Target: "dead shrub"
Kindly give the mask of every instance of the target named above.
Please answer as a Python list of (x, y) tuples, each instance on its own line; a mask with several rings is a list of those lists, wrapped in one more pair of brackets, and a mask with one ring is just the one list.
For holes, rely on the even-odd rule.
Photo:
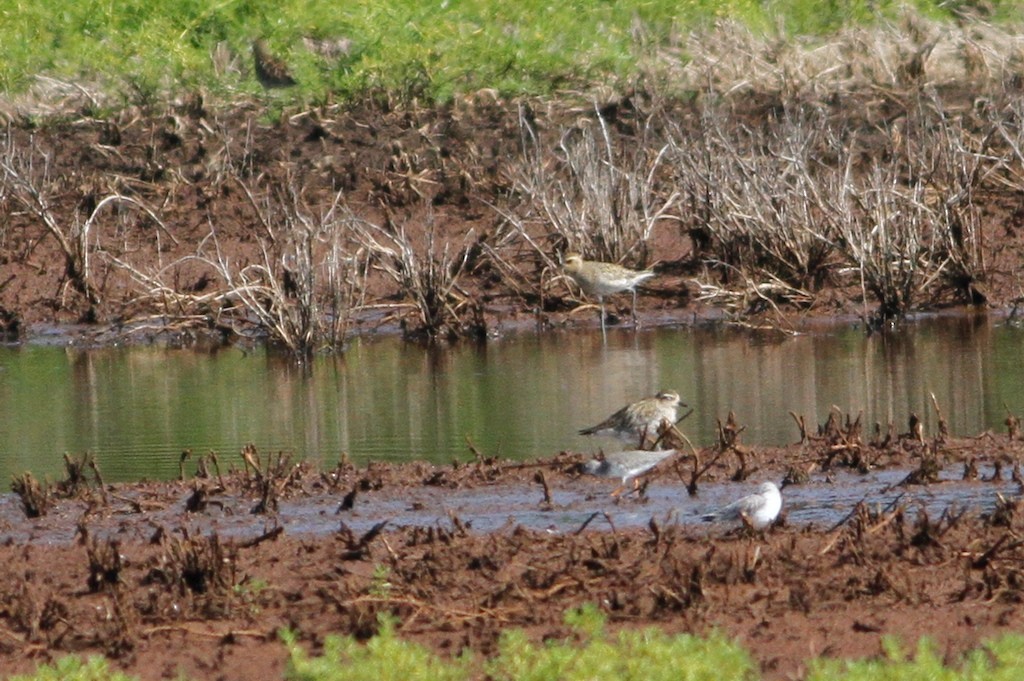
[(89, 565), (89, 576), (87, 580), (87, 585), (91, 593), (116, 589), (121, 580), (121, 573), (124, 566), (119, 543), (116, 539), (109, 539), (102, 542), (89, 535), (86, 540), (86, 548)]
[[(821, 193), (829, 190), (830, 175), (822, 168), (820, 157), (832, 144), (824, 111), (813, 107), (786, 108), (781, 116), (768, 122), (761, 130), (738, 125), (709, 105), (702, 113), (701, 134), (691, 135), (671, 123), (670, 160), (681, 203), (691, 209), (680, 219), (693, 244), (695, 257), (702, 260), (708, 272), (697, 279), (705, 299), (746, 303), (745, 313), (782, 300), (802, 307), (814, 301), (813, 292), (827, 282), (836, 263), (834, 222), (829, 219)], [(739, 295), (731, 299), (730, 291)]]
[(290, 177), (280, 181), (260, 193), (245, 182), (239, 174), (230, 176), (246, 195), (262, 229), (256, 236), (254, 259), (241, 263), (226, 256), (220, 249), (216, 227), (211, 224), (209, 235), (198, 244), (195, 253), (145, 272), (120, 258), (114, 262), (130, 273), (140, 291), (132, 304), (164, 311), (165, 325), (180, 328), (206, 328), (242, 336), (260, 335), (294, 355), (306, 358), (321, 348), (338, 348), (344, 343), (350, 323), (363, 304), (367, 263), (364, 252), (350, 240), (351, 215), (339, 191), (328, 204), (318, 209), (306, 204), (301, 190)]
[[(205, 614), (215, 616), (225, 613), (231, 606), (235, 582), (235, 558), (216, 533), (194, 537), (184, 528), (181, 536), (164, 536), (161, 540), (164, 544), (164, 551), (147, 573), (144, 584), (161, 584), (174, 590), (177, 595), (184, 598)], [(170, 611), (155, 604), (152, 609), (159, 612)]]
[(11, 485), (12, 491), (20, 497), (23, 510), (27, 518), (37, 518), (47, 514), (51, 504), (51, 495), (48, 484), (40, 483), (31, 473), (27, 472), (19, 476), (14, 476)]
[[(396, 223), (390, 218), (385, 228), (363, 220), (353, 224), (356, 238), (371, 260), (399, 288), (400, 296), (410, 299), (411, 303), (399, 306), (414, 309), (418, 320), (411, 326), (402, 321), (406, 335), (430, 340), (486, 333), (478, 314), (469, 318), (467, 311), (471, 313), (479, 308), (458, 288), (458, 280), (465, 270), (473, 250), (472, 231), (464, 236), (462, 246), (458, 247), (447, 241), (442, 246), (436, 241), (432, 215), (425, 226), (407, 230), (405, 221)], [(412, 235), (424, 233), (422, 242)]]
[(105, 495), (103, 480), (94, 454), (87, 452), (77, 457), (73, 457), (68, 454), (64, 455), (65, 478), (57, 483), (56, 488), (57, 495), (67, 498), (71, 498), (86, 494), (89, 489), (90, 482), (87, 472), (92, 471), (95, 484), (101, 493)]
[(649, 262), (648, 244), (658, 223), (678, 219), (674, 214), (678, 195), (665, 180), (665, 162), (670, 146), (663, 140), (659, 141), (651, 120), (642, 121), (640, 131), (630, 135), (614, 135), (603, 109), (595, 103), (592, 115), (561, 131), (555, 154), (551, 156), (524, 108), (519, 109), (523, 159), (510, 172), (515, 187), (523, 199), (518, 218), (513, 223), (525, 237), (523, 226), (527, 219), (540, 219), (554, 231), (539, 248), (551, 251), (587, 253), (593, 259), (609, 262), (628, 262), (643, 267)]
[(241, 453), (245, 466), (247, 487), (256, 491), (260, 499), (250, 512), (257, 514), (276, 512), (280, 496), (292, 485), (301, 481), (303, 466), (299, 464), (292, 464), (290, 455), (279, 451), (276, 456), (268, 454), (265, 461), (261, 461), (255, 445), (247, 444)]
[(1017, 498), (1008, 498), (997, 492), (995, 508), (989, 513), (983, 515), (982, 518), (988, 525), (996, 527), (1012, 528), (1015, 520), (1019, 515), (1022, 504), (1021, 500)]

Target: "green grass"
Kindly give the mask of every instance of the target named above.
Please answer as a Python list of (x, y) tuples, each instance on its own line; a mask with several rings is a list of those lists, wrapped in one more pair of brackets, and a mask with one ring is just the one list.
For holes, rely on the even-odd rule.
[[(301, 85), (287, 93), (270, 96), (314, 102), (372, 97), (440, 103), (462, 93), (490, 87), (505, 95), (536, 94), (626, 82), (636, 75), (640, 61), (668, 44), (683, 31), (722, 17), (734, 17), (757, 29), (798, 34), (825, 34), (851, 22), (864, 23), (898, 16), (902, 4), (885, 0), (819, 3), (812, 0), (634, 0), (623, 2), (571, 0), (555, 3), (536, 0), (498, 3), (491, 0), (345, 0), (82, 0), (37, 0), (0, 3), (0, 92), (22, 93), (41, 75), (84, 84), (130, 103), (146, 103), (191, 89), (203, 89), (211, 98), (229, 98), (262, 92), (251, 74), (249, 46), (253, 37), (264, 36), (274, 50), (286, 57)], [(302, 38), (349, 41), (348, 53), (336, 58), (324, 58), (304, 48)], [(211, 55), (220, 42), (234, 54), (233, 66), (217, 74)], [(926, 16), (949, 17), (951, 4), (920, 0), (913, 4)], [(1012, 17), (1020, 2), (994, 0), (988, 4), (997, 16)]]
[(282, 636), (290, 652), (290, 660), (286, 678), (290, 681), (418, 681), (458, 681), (471, 678), (471, 659), (467, 657), (452, 661), (443, 660), (421, 646), (403, 641), (395, 636), (393, 621), (382, 617), (380, 632), (364, 645), (352, 637), (330, 636), (325, 640), (323, 656), (311, 658), (298, 646), (292, 633), (284, 632)]
[[(623, 630), (613, 637), (605, 633), (603, 615), (590, 605), (565, 617), (573, 632), (569, 639), (535, 643), (519, 630), (511, 630), (502, 635), (497, 658), (482, 662), (467, 654), (455, 659), (441, 658), (422, 646), (399, 639), (392, 620), (382, 617), (380, 632), (365, 644), (346, 636), (328, 636), (321, 656), (310, 656), (301, 648), (293, 632), (281, 632), (291, 658), (284, 678), (288, 681), (429, 681), (458, 681), (487, 678), (497, 681), (569, 681), (590, 679), (700, 681), (753, 681), (760, 678), (749, 654), (740, 646), (715, 633), (705, 638), (687, 635), (670, 636), (657, 629)], [(951, 664), (945, 664), (930, 639), (921, 639), (914, 655), (909, 657), (894, 638), (882, 638), (883, 656), (862, 660), (819, 659), (811, 662), (806, 681), (1015, 681), (1024, 677), (1024, 635), (1008, 634), (990, 641)], [(52, 665), (41, 666), (34, 674), (11, 677), (11, 681), (130, 681), (133, 677), (111, 671), (105, 659), (67, 657)]]
[(813, 663), (806, 681), (1009, 681), (1024, 678), (1024, 635), (1010, 634), (985, 644), (981, 648), (973, 651), (957, 664), (952, 666), (945, 665), (933, 642), (926, 638), (920, 641), (915, 655), (911, 658), (904, 653), (898, 641), (890, 637), (883, 638), (884, 656), (876, 659), (852, 661), (844, 660), (818, 660)]
[(68, 656), (51, 665), (42, 665), (33, 674), (8, 677), (8, 681), (131, 681), (135, 678), (111, 670), (106, 660), (101, 657), (91, 657), (86, 660), (72, 656)]
[(703, 638), (687, 635), (670, 636), (656, 628), (620, 631), (613, 639), (603, 632), (603, 618), (594, 607), (588, 606), (579, 611), (568, 615), (567, 620), (583, 640), (582, 644), (555, 641), (544, 644), (534, 644), (520, 631), (512, 631), (503, 635), (499, 647), (499, 656), (487, 664), (488, 677), (497, 681), (584, 681), (590, 679), (614, 679), (621, 681), (741, 681), (757, 679), (751, 658), (741, 647), (718, 634)]

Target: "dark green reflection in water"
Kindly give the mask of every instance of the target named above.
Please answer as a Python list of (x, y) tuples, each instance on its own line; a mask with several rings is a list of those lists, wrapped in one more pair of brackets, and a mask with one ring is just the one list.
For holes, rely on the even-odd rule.
[(344, 451), (355, 461), (425, 459), (440, 463), (469, 458), (467, 437), (485, 454), (522, 459), (552, 455), (563, 449), (589, 452), (622, 446), (609, 440), (580, 438), (575, 431), (600, 420), (625, 403), (664, 388), (675, 388), (695, 410), (683, 427), (697, 446), (714, 443), (716, 423), (732, 410), (746, 428), (741, 439), (751, 445), (785, 444), (798, 438), (790, 411), (804, 415), (809, 423), (823, 423), (832, 404), (853, 415), (863, 410), (866, 428), (892, 421), (903, 431), (910, 413), (917, 413), (933, 433), (936, 421), (928, 393), (934, 393), (954, 435), (975, 435), (987, 429), (1002, 431), (1006, 405), (1017, 414), (1024, 414), (1024, 332), (979, 316), (924, 321), (893, 336), (866, 336), (855, 327), (789, 338), (765, 338), (733, 331), (660, 330), (638, 333), (615, 329), (603, 345), (599, 334), (569, 332), (511, 338), (478, 345), (431, 351), (393, 339), (357, 341), (343, 357), (320, 357), (305, 369), (264, 353), (228, 349), (212, 354), (154, 348), (83, 350), (35, 346), (0, 350), (0, 481), (26, 469), (53, 479), (61, 477), (63, 453), (95, 452), (107, 480), (175, 477), (181, 449), (218, 452), (222, 465), (239, 465), (238, 450), (251, 441), (262, 453), (281, 450), (332, 464)]

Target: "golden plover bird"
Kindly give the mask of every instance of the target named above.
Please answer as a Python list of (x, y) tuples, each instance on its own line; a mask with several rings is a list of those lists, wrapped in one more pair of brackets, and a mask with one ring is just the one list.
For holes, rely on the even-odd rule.
[(632, 294), (632, 319), (635, 327), (637, 322), (636, 313), (636, 285), (656, 275), (652, 269), (637, 271), (616, 264), (584, 260), (581, 254), (570, 253), (565, 256), (563, 269), (580, 287), (586, 295), (596, 297), (599, 302), (601, 313), (601, 329), (605, 332), (605, 316), (604, 297), (629, 290)]
[(638, 488), (638, 478), (654, 468), (667, 458), (675, 454), (676, 449), (655, 451), (645, 450), (630, 450), (606, 454), (601, 458), (594, 458), (583, 463), (582, 468), (584, 473), (601, 477), (621, 478), (621, 485), (612, 492), (612, 496), (617, 496), (626, 486), (628, 482), (633, 481), (634, 490)]
[(702, 519), (706, 521), (721, 521), (740, 520), (745, 525), (756, 530), (762, 530), (770, 526), (776, 519), (781, 511), (782, 503), (781, 491), (773, 481), (763, 482), (755, 493), (743, 497), (717, 511), (703, 515)]
[(296, 84), (285, 63), (272, 55), (263, 39), (258, 39), (253, 42), (252, 47), (256, 76), (260, 83), (267, 89), (292, 86)]
[(645, 398), (625, 406), (597, 425), (579, 431), (581, 435), (607, 435), (616, 437), (627, 442), (639, 442), (640, 449), (657, 444), (662, 433), (666, 429), (674, 426), (678, 418), (678, 408), (681, 404), (679, 395), (674, 391), (662, 391), (651, 397)]

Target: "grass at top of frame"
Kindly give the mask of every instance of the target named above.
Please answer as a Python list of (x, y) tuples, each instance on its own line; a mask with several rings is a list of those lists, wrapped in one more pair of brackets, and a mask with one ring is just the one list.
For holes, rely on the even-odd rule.
[[(673, 45), (682, 33), (721, 18), (735, 18), (754, 29), (784, 36), (825, 35), (843, 26), (896, 18), (907, 4), (887, 0), (820, 3), (816, 0), (652, 0), (539, 2), (535, 0), (497, 3), (490, 0), (183, 0), (34, 0), (30, 2), (9, 0), (0, 5), (0, 93), (17, 94), (54, 81), (97, 90), (125, 104), (148, 104), (197, 89), (218, 100), (262, 95), (251, 66), (250, 43), (256, 37), (264, 37), (273, 51), (286, 60), (300, 85), (267, 97), (311, 104), (374, 97), (430, 103), (445, 102), (460, 93), (492, 88), (503, 96), (534, 95), (630, 82), (645, 58)], [(921, 0), (909, 4), (926, 17), (945, 18), (957, 3)], [(1014, 17), (1020, 0), (992, 0), (986, 4), (993, 20)]]

